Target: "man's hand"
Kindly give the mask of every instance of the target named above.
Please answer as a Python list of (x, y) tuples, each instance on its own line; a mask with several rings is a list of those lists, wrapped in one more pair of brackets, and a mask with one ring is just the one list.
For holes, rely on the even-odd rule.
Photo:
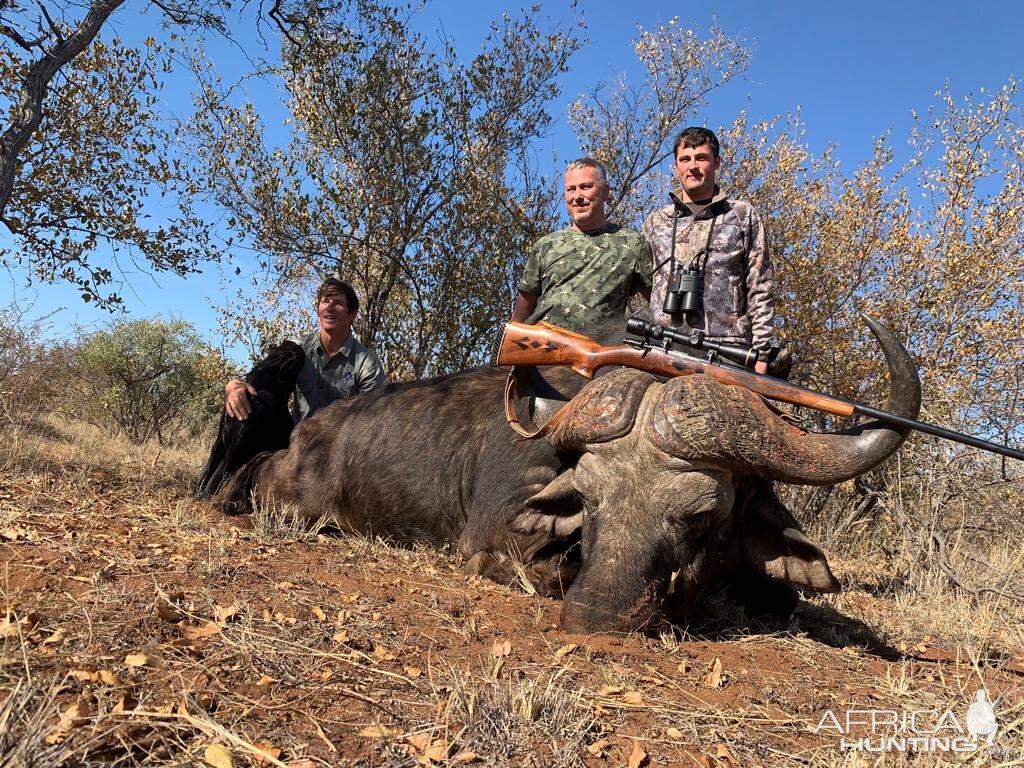
[(240, 421), (244, 421), (249, 417), (251, 410), (248, 395), (256, 395), (257, 391), (251, 384), (237, 379), (232, 379), (226, 383), (225, 388), (226, 395), (225, 400), (225, 409), (228, 415)]

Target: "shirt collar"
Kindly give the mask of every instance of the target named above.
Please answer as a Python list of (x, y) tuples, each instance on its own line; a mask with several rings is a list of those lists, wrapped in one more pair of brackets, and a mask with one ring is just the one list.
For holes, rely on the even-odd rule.
[[(354, 335), (351, 331), (347, 339), (339, 349), (337, 354), (341, 354), (346, 358), (350, 358), (354, 342)], [(322, 339), (319, 332), (317, 332), (316, 341), (317, 348), (320, 354), (326, 357), (328, 353), (322, 343)]]

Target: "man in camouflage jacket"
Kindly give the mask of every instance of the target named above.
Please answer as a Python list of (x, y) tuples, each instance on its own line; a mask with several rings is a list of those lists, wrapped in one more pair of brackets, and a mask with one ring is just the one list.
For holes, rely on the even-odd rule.
[[(675, 325), (686, 331), (697, 329), (705, 332), (709, 339), (751, 345), (759, 354), (756, 372), (766, 373), (774, 344), (773, 268), (767, 248), (764, 224), (754, 207), (747, 202), (728, 199), (715, 183), (715, 174), (720, 165), (719, 142), (714, 133), (704, 128), (686, 128), (676, 140), (674, 154), (679, 187), (670, 204), (651, 213), (644, 222), (641, 232), (653, 249), (653, 265), (659, 266), (653, 278), (650, 306), (654, 322)], [(674, 257), (683, 268), (699, 268), (703, 273), (703, 302), (699, 309), (691, 313), (679, 312), (668, 315), (663, 311), (672, 264), (673, 227), (676, 231)]]
[(607, 221), (604, 206), (610, 194), (604, 167), (590, 158), (570, 162), (565, 174), (565, 202), (571, 221), (570, 227), (542, 237), (531, 248), (520, 285), (512, 320), (521, 322), (540, 309), (549, 309), (543, 320), (578, 331), (594, 321), (615, 317), (624, 318), (628, 298), (635, 293), (650, 297), (651, 248), (636, 231), (620, 227)]

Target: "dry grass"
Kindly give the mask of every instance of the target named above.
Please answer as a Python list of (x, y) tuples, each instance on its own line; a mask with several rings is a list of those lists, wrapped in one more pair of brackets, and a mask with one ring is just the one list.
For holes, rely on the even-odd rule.
[[(384, 542), (296, 526), (285, 511), (270, 505), (249, 517), (227, 518), (187, 495), (204, 455), (201, 445), (175, 452), (110, 440), (90, 428), (47, 421), (47, 429), (23, 430), (0, 454), (0, 583), (4, 612), (0, 622), (0, 765), (48, 766), (94, 764), (166, 766), (187, 764), (280, 765), (417, 766), (421, 765), (552, 766), (680, 765), (713, 766), (1024, 765), (1023, 617), (1019, 603), (999, 594), (968, 595), (939, 574), (905, 570), (905, 563), (836, 557), (845, 593), (804, 603), (788, 625), (758, 625), (717, 596), (712, 613), (684, 630), (655, 637), (571, 636), (556, 629), (558, 603), (463, 575), (458, 559), (432, 549), (397, 549)], [(954, 710), (959, 717), (981, 684), (995, 697), (1000, 733), (995, 750), (953, 757), (842, 754), (835, 734), (813, 732), (824, 711), (853, 708)], [(992, 583), (1019, 578), (1022, 555), (1005, 540), (983, 553), (964, 544), (950, 547), (951, 563)]]

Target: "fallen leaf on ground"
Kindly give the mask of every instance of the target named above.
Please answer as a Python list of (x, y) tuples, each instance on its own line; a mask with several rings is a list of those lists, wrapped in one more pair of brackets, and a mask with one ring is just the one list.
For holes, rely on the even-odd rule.
[(96, 711), (93, 701), (88, 696), (83, 696), (62, 711), (58, 722), (55, 728), (45, 739), (47, 744), (55, 744), (65, 740), (72, 728), (83, 726)]
[(214, 618), (216, 623), (222, 627), (224, 626), (237, 615), (238, 610), (238, 606), (234, 604), (230, 606), (224, 607), (225, 606), (216, 605), (214, 611)]
[(431, 742), (431, 738), (430, 733), (416, 733), (408, 735), (405, 739), (407, 743), (413, 747), (415, 751), (421, 753), (429, 747)]
[(510, 655), (512, 646), (509, 640), (496, 640), (493, 644), (493, 655), (497, 657), (501, 657)]
[(712, 688), (717, 688), (722, 686), (722, 674), (723, 666), (720, 657), (715, 657), (710, 669), (706, 676), (704, 681), (706, 686)]
[(668, 727), (665, 732), (667, 737), (673, 739), (681, 739), (683, 736), (682, 732), (678, 729), (674, 727)]
[(628, 704), (641, 706), (643, 702), (642, 694), (638, 691), (632, 690), (634, 691), (629, 691), (623, 694), (623, 701)]
[(450, 747), (449, 743), (443, 740), (435, 740), (424, 752), (424, 757), (431, 761), (440, 763), (447, 759)]
[(53, 645), (62, 643), (66, 634), (62, 628), (59, 628), (43, 641), (43, 645)]
[(601, 739), (585, 747), (587, 751), (590, 755), (601, 757), (609, 745), (609, 741), (605, 739)]
[(318, 606), (313, 606), (311, 609), (312, 613), (317, 620), (322, 622), (327, 620), (327, 615), (323, 609)]
[(259, 741), (252, 745), (257, 751), (250, 757), (255, 766), (270, 765), (268, 757), (274, 760), (278, 760), (282, 753), (281, 749), (267, 742)]
[(213, 768), (232, 768), (233, 764), (230, 751), (222, 745), (218, 744), (212, 744), (207, 747), (204, 752), (204, 761)]
[(739, 765), (735, 757), (727, 745), (719, 743), (716, 747), (716, 756), (720, 761), (724, 761), (725, 766), (737, 766)]
[(628, 758), (627, 763), (628, 768), (639, 768), (648, 761), (648, 755), (640, 746), (638, 742), (634, 741), (633, 744), (633, 748)]
[(464, 751), (458, 753), (452, 758), (452, 762), (456, 764), (466, 764), (476, 762), (481, 759), (477, 753), (470, 751)]
[(623, 690), (621, 686), (613, 686), (607, 685), (602, 687), (598, 693), (598, 695), (604, 697), (616, 695), (622, 692)]
[(182, 628), (181, 633), (184, 638), (190, 640), (200, 639), (214, 635), (222, 631), (222, 626), (212, 621), (200, 626), (186, 626)]
[(405, 668), (406, 674), (411, 678), (419, 678), (423, 671), (419, 668), (410, 666)]
[(562, 646), (556, 651), (555, 656), (558, 659), (564, 658), (567, 654), (568, 655), (572, 653), (578, 649), (578, 645), (574, 643), (569, 643)]
[(169, 623), (176, 623), (186, 618), (185, 614), (178, 608), (165, 602), (158, 602), (155, 611), (157, 616), (162, 620)]
[(113, 714), (119, 714), (133, 710), (138, 706), (138, 701), (130, 694), (125, 693), (119, 700), (112, 709)]
[(400, 730), (381, 725), (372, 725), (364, 728), (359, 731), (359, 735), (368, 738), (382, 738), (391, 737), (399, 734)]
[(124, 662), (126, 666), (133, 667), (140, 667), (148, 665), (150, 662), (150, 657), (146, 654), (130, 654), (125, 657)]

